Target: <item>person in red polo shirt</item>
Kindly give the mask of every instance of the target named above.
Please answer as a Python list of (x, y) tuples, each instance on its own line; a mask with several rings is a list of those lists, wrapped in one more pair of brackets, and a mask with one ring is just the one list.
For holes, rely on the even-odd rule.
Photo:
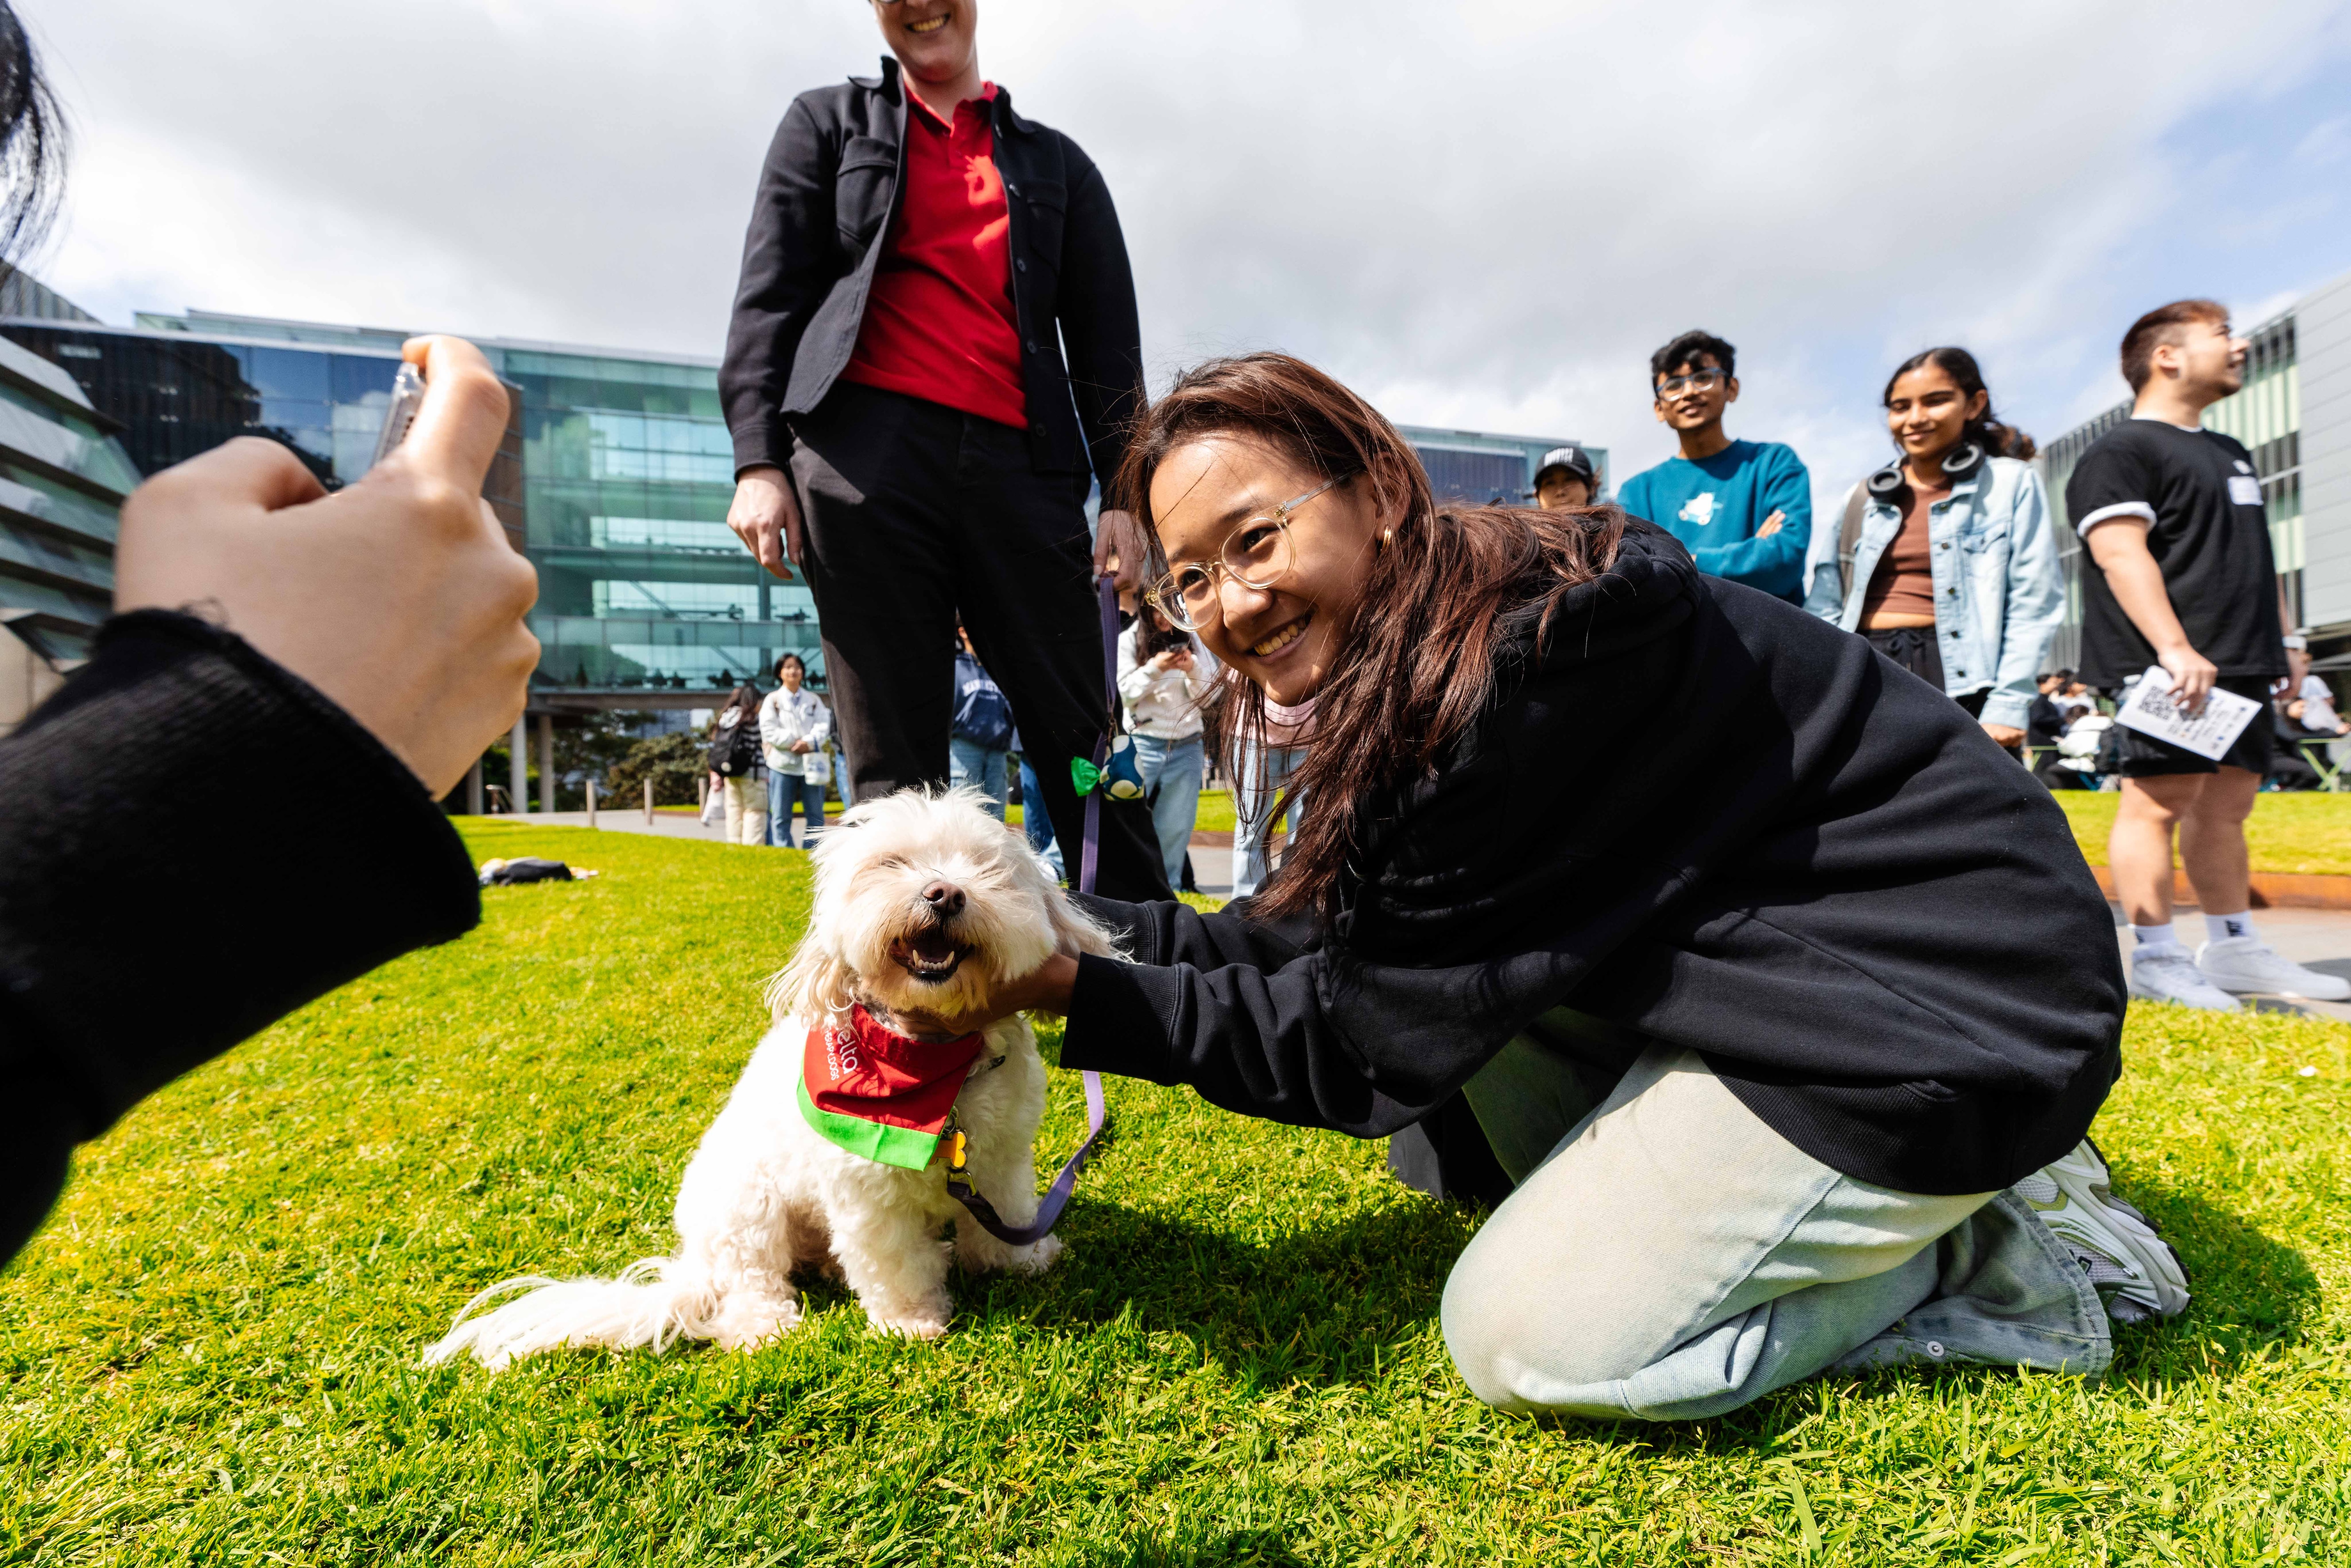
[[(1137, 581), (1146, 547), (1131, 515), (1105, 508), (1092, 543), (1083, 507), (1094, 476), (1116, 473), (1144, 381), (1133, 281), (1117, 217), (1101, 173), (1070, 138), (1014, 112), (1008, 93), (978, 75), (974, 0), (872, 0), (891, 55), (879, 75), (800, 94), (786, 114), (768, 152), (750, 222), (719, 385), (735, 447), (737, 487), (728, 523), (777, 576), (803, 572), (815, 598), (837, 724), (859, 798), (947, 779), (953, 636), (959, 609), (975, 647), (1018, 711), (1059, 841), (1080, 842), (1083, 816), (1067, 760), (1087, 756), (1109, 723), (1093, 577), (1113, 570), (1123, 588)], [(1169, 897), (1151, 820), (1139, 804), (1104, 801), (1099, 883), (1113, 897)]]

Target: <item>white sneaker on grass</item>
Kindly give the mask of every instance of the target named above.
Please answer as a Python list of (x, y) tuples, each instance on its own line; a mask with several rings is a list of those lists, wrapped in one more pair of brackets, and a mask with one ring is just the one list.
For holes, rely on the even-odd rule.
[(2235, 998), (2209, 980), (2184, 946), (2168, 946), (2159, 950), (2142, 946), (2132, 954), (2128, 991), (2133, 997), (2213, 1010), (2235, 1011), (2241, 1009)]
[(2164, 1242), (2138, 1210), (2112, 1195), (2109, 1170), (2087, 1138), (2067, 1155), (2012, 1187), (2074, 1256), (2115, 1320), (2127, 1323), (2183, 1312), (2189, 1300), (2184, 1270), (2173, 1249)]
[(2351, 1000), (2351, 980), (2319, 973), (2286, 959), (2257, 937), (2248, 936), (2205, 942), (2196, 952), (2195, 967), (2213, 988), (2234, 993), (2272, 993), (2320, 1001)]

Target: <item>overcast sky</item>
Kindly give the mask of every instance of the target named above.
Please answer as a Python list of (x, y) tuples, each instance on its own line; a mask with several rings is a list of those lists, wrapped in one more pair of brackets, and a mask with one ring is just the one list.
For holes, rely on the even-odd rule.
[[(1583, 438), (1609, 446), (1620, 478), (1671, 451), (1645, 398), (1646, 354), (1677, 329), (1704, 325), (1738, 344), (1743, 392), (1731, 433), (1793, 443), (1825, 498), (1888, 452), (1875, 401), (1893, 362), (1937, 340), (1975, 348), (2005, 413), (2046, 438), (2123, 395), (2113, 345), (2138, 310), (2185, 293), (2217, 295), (2250, 321), (2351, 267), (2351, 6), (2315, 0), (1876, 5), (1228, 0), (985, 0), (981, 65), (1029, 113), (1073, 135), (1105, 170), (1133, 251), (1154, 383), (1205, 354), (1270, 345), (1303, 354), (1352, 382), (1399, 421)], [(880, 41), (860, 0), (416, 0), (396, 6), (342, 0), (20, 0), (78, 132), (66, 225), (31, 269), (106, 320), (186, 308), (716, 354), (758, 162), (792, 95), (874, 68)]]

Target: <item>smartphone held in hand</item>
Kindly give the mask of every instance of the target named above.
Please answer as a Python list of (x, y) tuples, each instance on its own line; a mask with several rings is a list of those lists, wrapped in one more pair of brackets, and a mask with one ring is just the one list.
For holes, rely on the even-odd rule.
[(390, 402), (370, 467), (382, 462), (407, 436), (425, 395), (425, 379), (414, 365), (402, 361), (396, 374)]

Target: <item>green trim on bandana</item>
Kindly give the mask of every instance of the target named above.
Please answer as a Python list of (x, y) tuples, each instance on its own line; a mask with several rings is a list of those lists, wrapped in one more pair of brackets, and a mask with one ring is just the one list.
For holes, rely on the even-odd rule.
[(924, 1170), (931, 1162), (943, 1134), (894, 1126), (822, 1110), (814, 1103), (803, 1077), (797, 1084), (799, 1105), (805, 1120), (822, 1137), (844, 1150), (879, 1163), (912, 1170)]

